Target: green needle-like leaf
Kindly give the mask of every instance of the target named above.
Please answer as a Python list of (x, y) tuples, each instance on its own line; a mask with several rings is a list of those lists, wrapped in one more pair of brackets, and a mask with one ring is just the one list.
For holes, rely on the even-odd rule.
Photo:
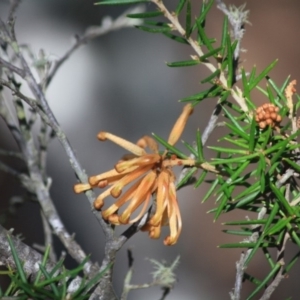
[(253, 257), (260, 246), (265, 236), (265, 231), (268, 230), (269, 227), (272, 223), (279, 209), (279, 205), (276, 202), (272, 209), (270, 215), (268, 216), (266, 224), (264, 228), (264, 232), (260, 234), (260, 235), (251, 252), (247, 258), (244, 264), (245, 268), (249, 263)]
[(276, 92), (280, 99), (285, 103), (286, 103), (286, 99), (283, 93), (284, 92), (280, 90), (282, 89), (279, 89), (273, 80), (268, 76), (267, 75), (267, 80), (268, 82)]
[(245, 161), (247, 161), (258, 156), (260, 154), (255, 153), (254, 154), (242, 156), (233, 158), (225, 159), (220, 159), (216, 158), (211, 161), (210, 164), (213, 165), (223, 164), (236, 163), (241, 163)]
[[(255, 247), (256, 245), (256, 243), (248, 242), (242, 242), (240, 243), (236, 243), (224, 244), (217, 246), (220, 248), (246, 248), (250, 249)], [(277, 246), (273, 243), (269, 242), (264, 242), (259, 245), (260, 247), (264, 247), (273, 248)]]
[(198, 161), (202, 162), (206, 159), (204, 159), (203, 147), (201, 134), (199, 129), (198, 128), (196, 137), (197, 139), (197, 155), (198, 153), (197, 157)]
[(201, 100), (213, 97), (216, 97), (223, 89), (221, 86), (215, 85), (213, 86), (207, 90), (204, 91), (188, 97), (181, 99), (180, 102), (189, 102), (194, 100), (201, 101)]
[(178, 16), (184, 7), (185, 3), (186, 5), (187, 0), (180, 0), (177, 6), (175, 11), (175, 15)]
[(290, 223), (293, 218), (293, 216), (289, 216), (291, 217), (281, 219), (273, 226), (266, 231), (265, 235), (269, 235), (271, 236), (275, 234), (279, 231), (280, 231), (286, 227), (288, 223)]
[(224, 58), (226, 51), (227, 41), (228, 31), (229, 33), (228, 28), (228, 18), (226, 15), (223, 22), (222, 33), (221, 43), (222, 51), (222, 57)]
[(177, 189), (181, 188), (183, 186), (187, 183), (197, 170), (198, 168), (196, 167), (192, 167), (188, 172), (181, 180), (177, 185), (177, 187), (176, 185)]
[(204, 170), (203, 170), (201, 174), (195, 184), (194, 187), (195, 188), (199, 187), (202, 183), (206, 177), (206, 176), (208, 173), (208, 171)]
[(20, 260), (17, 252), (15, 247), (13, 243), (10, 235), (8, 234), (7, 233), (7, 238), (12, 254), (16, 267), (17, 270), (21, 280), (24, 284), (28, 282), (27, 281), (26, 275), (23, 268), (22, 264)]
[(253, 233), (251, 231), (237, 230), (221, 230), (225, 233), (234, 235), (243, 236), (251, 236)]
[(234, 61), (232, 48), (230, 35), (228, 33), (227, 36), (226, 44), (227, 48), (227, 86), (230, 88), (232, 86), (234, 77), (234, 67), (233, 65)]
[(270, 183), (271, 190), (272, 190), (276, 197), (279, 202), (285, 209), (289, 216), (293, 216), (295, 214), (294, 210), (290, 205), (284, 196), (278, 188), (272, 183)]
[(251, 154), (254, 150), (256, 142), (256, 134), (257, 126), (256, 126), (257, 124), (255, 120), (255, 118), (253, 118), (251, 124), (250, 132), (249, 147), (249, 151)]
[(132, 14), (128, 14), (127, 17), (130, 18), (136, 18), (140, 19), (151, 18), (161, 16), (163, 15), (163, 12), (159, 11), (151, 11), (153, 12), (148, 12)]
[(192, 154), (193, 154), (196, 158), (198, 154), (196, 150), (193, 146), (188, 143), (184, 141), (182, 141), (185, 146), (191, 153)]
[[(51, 277), (44, 266), (42, 265), (40, 265), (40, 268), (42, 272), (46, 279), (51, 279)], [(51, 283), (50, 286), (55, 296), (58, 298), (59, 296), (60, 295), (58, 290), (55, 284), (53, 283)]]
[(207, 77), (201, 81), (202, 84), (205, 83), (209, 82), (215, 78), (215, 77), (219, 77), (221, 71), (219, 70), (221, 69), (217, 69), (217, 70)]
[(229, 199), (228, 199), (227, 195), (224, 195), (221, 199), (221, 201), (218, 207), (214, 218), (214, 222), (218, 219), (227, 203)]
[(264, 289), (267, 283), (270, 279), (274, 277), (274, 276), (282, 266), (280, 263), (277, 263), (273, 269), (271, 271), (265, 278), (261, 283), (261, 284), (256, 287), (252, 293), (248, 296), (246, 300), (251, 300), (255, 296), (263, 289)]
[(214, 191), (216, 187), (219, 182), (220, 178), (218, 176), (216, 179), (211, 185), (209, 189), (205, 195), (202, 200), (202, 204), (203, 203), (211, 196)]
[(249, 81), (249, 91), (250, 91), (255, 87), (256, 87), (261, 80), (266, 77), (269, 73), (275, 66), (278, 60), (276, 60), (273, 62), (260, 73), (256, 78), (251, 81)]
[(207, 36), (202, 25), (199, 21), (200, 20), (196, 19), (197, 28), (198, 30), (198, 34), (200, 39), (207, 48), (209, 51), (213, 51), (214, 49), (211, 43), (211, 42)]
[(93, 3), (96, 5), (117, 5), (134, 4), (146, 2), (151, 2), (151, 0), (102, 0), (99, 2)]
[(211, 146), (207, 146), (208, 150), (209, 149), (223, 153), (241, 154), (242, 154), (246, 155), (250, 153), (249, 152), (248, 150), (244, 150), (228, 148), (223, 147)]
[(185, 34), (188, 39), (191, 33), (191, 1), (189, 0), (187, 0), (186, 15), (186, 23), (185, 30), (186, 34)]
[(218, 54), (222, 49), (222, 47), (221, 47), (214, 49), (201, 56), (199, 59), (201, 60), (199, 61), (206, 61), (206, 59), (212, 56), (216, 56), (216, 54)]
[[(50, 249), (50, 245), (49, 244), (46, 248), (43, 258), (42, 262), (42, 266), (45, 266), (49, 257), (51, 247)], [(40, 268), (39, 270), (35, 279), (35, 280), (34, 284), (38, 283), (42, 274), (42, 270)]]
[(287, 158), (283, 158), (283, 160), (287, 162), (295, 171), (300, 172), (300, 165), (299, 165), (293, 161)]
[(173, 153), (177, 155), (177, 157), (181, 158), (182, 159), (187, 159), (188, 157), (178, 149), (175, 147), (169, 144), (168, 142), (157, 135), (153, 133), (152, 134), (154, 138), (154, 139), (164, 146), (165, 148), (169, 150)]
[(180, 61), (176, 62), (166, 63), (167, 66), (172, 67), (182, 67), (193, 66), (197, 65), (201, 63), (199, 60), (188, 60), (186, 61)]
[(180, 43), (187, 44), (189, 45), (189, 42), (185, 38), (172, 34), (168, 32), (162, 32), (164, 35), (171, 39)]
[(223, 223), (221, 224), (224, 225), (229, 225), (231, 226), (236, 225), (240, 226), (251, 225), (255, 225), (266, 224), (266, 221), (268, 220), (262, 219), (260, 220), (247, 220), (235, 221), (231, 221)]
[(169, 27), (150, 27), (139, 25), (140, 26), (135, 26), (136, 28), (141, 30), (144, 31), (152, 33), (163, 33), (170, 32), (172, 29)]

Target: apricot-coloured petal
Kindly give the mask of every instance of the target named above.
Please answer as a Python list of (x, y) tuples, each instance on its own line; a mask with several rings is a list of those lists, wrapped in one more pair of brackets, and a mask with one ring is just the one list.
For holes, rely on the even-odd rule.
[(166, 206), (166, 198), (168, 194), (169, 182), (169, 174), (164, 169), (159, 175), (157, 181), (157, 186), (158, 184), (157, 190), (156, 205), (156, 209), (155, 214), (151, 217), (149, 221), (148, 221), (150, 225), (156, 226), (160, 223), (163, 215), (163, 212)]
[(128, 151), (138, 156), (141, 156), (146, 154), (145, 150), (142, 148), (122, 138), (107, 132), (100, 132), (97, 136), (99, 140), (104, 141), (107, 139), (108, 139), (113, 142), (122, 147)]
[(140, 157), (134, 158), (133, 159), (120, 162), (115, 165), (115, 169), (120, 173), (124, 172), (127, 169), (131, 167), (142, 167), (147, 165), (154, 164), (157, 162), (161, 159), (161, 156), (157, 154), (147, 154)]
[(111, 190), (113, 186), (107, 189), (102, 193), (98, 196), (94, 202), (94, 206), (96, 210), (100, 210), (102, 207), (104, 203), (104, 199), (110, 195)]
[(86, 183), (87, 184), (83, 183), (77, 183), (79, 184), (75, 184), (73, 188), (74, 190), (74, 192), (78, 194), (83, 192), (92, 188), (90, 184)]
[(113, 189), (111, 191), (111, 195), (116, 198), (119, 197), (122, 191), (122, 190), (125, 186), (139, 177), (150, 170), (153, 167), (150, 165), (140, 168), (138, 168), (132, 172), (128, 174), (123, 177), (113, 185)]
[(114, 203), (106, 209), (102, 211), (102, 215), (104, 219), (107, 219), (109, 216), (110, 215), (114, 214), (119, 208), (132, 198), (133, 195), (139, 185), (142, 180), (143, 179), (140, 179), (133, 185)]
[(169, 136), (168, 141), (169, 144), (173, 145), (177, 142), (181, 135), (186, 125), (188, 118), (191, 114), (193, 112), (193, 108), (191, 104), (186, 104), (188, 105), (185, 105), (181, 114), (174, 125)]
[(137, 145), (143, 148), (149, 147), (148, 148), (155, 153), (158, 153), (158, 149), (159, 150), (157, 142), (151, 137), (146, 135), (147, 136), (144, 136), (140, 139), (138, 140)]
[(153, 170), (152, 172), (148, 173), (142, 180), (136, 191), (133, 196), (133, 197), (128, 206), (120, 216), (119, 221), (124, 224), (128, 224), (131, 214), (146, 200), (147, 196), (151, 190), (156, 178), (156, 174)]

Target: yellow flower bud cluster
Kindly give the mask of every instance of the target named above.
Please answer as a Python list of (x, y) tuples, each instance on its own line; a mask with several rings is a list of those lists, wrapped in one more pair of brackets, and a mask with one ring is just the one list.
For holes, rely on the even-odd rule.
[(272, 127), (274, 127), (280, 123), (282, 119), (282, 117), (278, 114), (279, 110), (280, 109), (276, 106), (270, 103), (265, 103), (257, 108), (255, 114), (255, 119), (261, 129), (262, 129), (266, 128), (269, 124)]

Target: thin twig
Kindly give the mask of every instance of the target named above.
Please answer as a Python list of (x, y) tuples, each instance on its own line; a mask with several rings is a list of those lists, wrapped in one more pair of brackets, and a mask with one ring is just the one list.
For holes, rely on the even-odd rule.
[[(247, 253), (242, 252), (240, 259), (236, 264), (236, 278), (234, 288), (232, 292), (230, 292), (230, 296), (231, 300), (240, 300), (241, 298), (241, 292), (243, 279), (244, 277), (245, 263), (250, 255), (253, 249), (249, 249), (245, 252)], [(256, 230), (255, 231), (247, 240), (247, 241), (252, 242), (256, 242), (259, 237), (258, 230), (261, 225), (257, 225), (252, 228)], [(266, 214), (267, 210), (264, 206), (259, 213), (257, 219), (259, 220), (263, 219), (264, 215)]]
[(104, 18), (101, 26), (92, 26), (86, 29), (85, 33), (81, 36), (76, 36), (76, 41), (71, 47), (59, 60), (55, 61), (50, 73), (47, 77), (46, 83), (46, 87), (49, 85), (58, 70), (67, 59), (69, 59), (72, 54), (81, 46), (96, 38), (108, 33), (112, 31), (118, 30), (122, 28), (131, 27), (135, 25), (139, 25), (141, 20), (133, 20), (126, 17), (129, 14), (142, 13), (145, 9), (145, 5), (140, 5), (126, 11), (117, 18), (118, 19), (113, 20), (109, 17)]

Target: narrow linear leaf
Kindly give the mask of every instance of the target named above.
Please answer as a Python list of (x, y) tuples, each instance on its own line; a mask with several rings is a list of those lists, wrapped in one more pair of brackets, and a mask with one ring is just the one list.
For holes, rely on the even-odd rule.
[[(39, 266), (42, 272), (46, 279), (51, 279), (51, 278), (45, 267), (42, 265)], [(54, 294), (58, 299), (59, 296), (59, 292), (55, 284), (53, 283), (51, 283), (50, 286)]]
[(232, 226), (235, 225), (240, 226), (244, 225), (242, 226), (249, 225), (255, 225), (266, 224), (266, 221), (268, 220), (263, 219), (259, 220), (255, 220), (256, 219), (252, 220), (245, 220), (237, 221), (233, 221), (222, 223), (222, 225), (228, 225)]
[[(256, 245), (256, 243), (248, 242), (240, 242), (242, 243), (237, 243), (223, 244), (218, 246), (218, 248), (246, 248), (250, 249), (255, 247)], [(273, 243), (269, 242), (264, 242), (259, 245), (260, 247), (264, 247), (273, 248), (277, 246)]]
[(300, 251), (298, 251), (293, 257), (290, 261), (290, 262), (286, 264), (284, 273), (288, 273), (298, 260), (300, 256)]
[(222, 51), (222, 57), (224, 58), (226, 50), (227, 37), (229, 32), (228, 27), (228, 18), (226, 15), (223, 22), (222, 33), (221, 43)]
[(181, 37), (170, 33), (168, 32), (162, 32), (164, 35), (173, 40), (177, 42), (189, 45), (189, 41), (188, 43), (187, 39)]
[(201, 81), (202, 84), (208, 82), (209, 82), (215, 78), (215, 77), (219, 77), (221, 71), (219, 70), (221, 69), (217, 69), (217, 70), (207, 77)]
[(199, 187), (202, 183), (206, 177), (206, 176), (208, 173), (208, 171), (204, 170), (203, 170), (201, 174), (195, 184), (194, 187), (195, 188)]
[(128, 14), (127, 17), (130, 18), (136, 18), (140, 19), (156, 17), (164, 15), (163, 14), (163, 12), (159, 11), (153, 11), (151, 12), (140, 13), (132, 14)]
[(244, 95), (248, 95), (249, 93), (248, 83), (246, 73), (244, 68), (243, 67), (241, 71), (242, 73), (242, 81), (244, 89)]
[[(220, 47), (215, 49), (214, 49), (201, 56), (200, 58), (199, 58), (201, 62), (206, 61), (206, 59), (212, 56), (214, 56), (219, 53), (222, 49), (222, 47)], [(219, 68), (218, 71), (220, 71)]]
[(240, 147), (245, 148), (243, 149), (248, 149), (248, 143), (245, 143), (245, 140), (242, 140), (232, 139), (228, 137), (224, 137), (224, 138), (220, 140), (224, 140), (229, 142)]
[(94, 3), (94, 5), (117, 5), (134, 4), (146, 2), (151, 2), (151, 0), (102, 0), (99, 2)]
[(181, 99), (180, 102), (185, 102), (189, 101), (198, 100), (198, 101), (202, 100), (206, 98), (209, 98), (214, 97), (224, 89), (221, 86), (215, 85), (213, 86), (207, 90), (203, 91), (203, 92), (195, 94), (191, 96)]
[(171, 63), (167, 62), (166, 65), (170, 67), (182, 67), (193, 66), (197, 65), (201, 63), (199, 60), (186, 60), (188, 61), (184, 61), (172, 62)]
[(257, 124), (255, 120), (255, 118), (253, 118), (251, 123), (250, 132), (249, 147), (249, 151), (251, 154), (254, 150), (256, 142), (256, 136), (255, 138), (256, 134), (257, 126), (256, 126)]
[(203, 25), (202, 23), (204, 22), (206, 18), (208, 13), (212, 7), (213, 3), (214, 5), (214, 0), (209, 0), (211, 1), (207, 3), (203, 2), (201, 10), (201, 13), (198, 19), (197, 18), (197, 23), (201, 23), (199, 24)]
[(227, 49), (227, 85), (230, 89), (232, 87), (234, 76), (234, 65), (233, 67), (234, 61), (232, 48), (230, 35), (228, 32), (227, 37), (226, 43)]
[(177, 185), (176, 188), (178, 189), (185, 185), (187, 183), (197, 170), (197, 167), (192, 167), (188, 172), (181, 180)]
[(202, 24), (197, 18), (196, 21), (198, 32), (199, 37), (201, 42), (203, 42), (203, 43), (207, 48), (210, 51), (214, 50), (213, 46), (212, 46), (211, 42), (207, 36), (203, 27), (202, 28)]
[(191, 33), (191, 1), (189, 0), (187, 0), (186, 15), (186, 24), (185, 28), (186, 36), (188, 39)]
[(298, 172), (300, 172), (300, 165), (299, 165), (293, 161), (287, 158), (283, 158), (283, 160), (287, 162), (292, 168)]
[(14, 261), (16, 265), (16, 270), (17, 268), (18, 273), (20, 276), (20, 278), (23, 283), (27, 283), (27, 280), (26, 275), (23, 268), (22, 264), (20, 260), (17, 252), (15, 247), (13, 243), (10, 235), (8, 234), (7, 233), (7, 238)]
[[(50, 251), (50, 246), (49, 244), (46, 248), (43, 258), (42, 263), (42, 264), (40, 265), (45, 266), (47, 261), (49, 257)], [(35, 279), (34, 285), (39, 282), (40, 278), (42, 274), (42, 272), (41, 268), (40, 268)]]
[(149, 27), (141, 25), (134, 26), (136, 27), (136, 28), (141, 30), (144, 31), (152, 33), (161, 33), (170, 32), (172, 29), (169, 27)]
[(220, 203), (218, 207), (214, 218), (214, 222), (218, 219), (227, 203), (229, 199), (228, 199), (227, 195), (224, 195), (222, 198)]
[(216, 187), (219, 182), (220, 178), (218, 176), (216, 179), (211, 185), (209, 189), (205, 195), (202, 200), (202, 203), (204, 203), (212, 194)]
[(265, 288), (265, 286), (270, 279), (275, 275), (282, 266), (280, 263), (277, 263), (273, 269), (271, 271), (265, 278), (261, 283), (261, 284), (256, 287), (252, 293), (248, 296), (246, 300), (250, 300), (254, 298), (253, 297), (263, 289)]
[(261, 247), (261, 244), (265, 236), (265, 234), (264, 233), (269, 227), (272, 223), (279, 209), (279, 205), (276, 202), (272, 209), (270, 214), (267, 219), (267, 221), (264, 228), (264, 232), (262, 233), (260, 235), (251, 252), (247, 258), (244, 264), (245, 268), (249, 263), (254, 256), (259, 247)]
[(181, 158), (182, 159), (187, 159), (188, 157), (178, 149), (175, 147), (169, 144), (168, 142), (157, 135), (153, 133), (152, 134), (153, 136), (155, 140), (156, 140), (165, 147), (173, 153), (177, 155), (177, 157)]
[(278, 188), (272, 183), (270, 183), (271, 190), (272, 190), (275, 195), (277, 199), (285, 209), (289, 216), (293, 216), (295, 214), (294, 210), (290, 205), (284, 196)]
[[(226, 115), (234, 125), (235, 127), (239, 129), (239, 131), (244, 132), (246, 135), (246, 132), (244, 130), (236, 120), (234, 116), (224, 107), (226, 106), (222, 106), (222, 108)], [(248, 139), (249, 141), (249, 138)]]
[(272, 236), (273, 235), (279, 231), (280, 231), (286, 227), (288, 223), (290, 223), (293, 218), (291, 215), (290, 217), (281, 219), (273, 226), (267, 230), (268, 231), (264, 234)]
[(213, 146), (207, 146), (207, 148), (212, 150), (224, 153), (242, 154), (246, 155), (249, 154), (249, 151), (245, 150), (236, 149), (228, 148)]
[(212, 165), (225, 164), (241, 162), (247, 161), (258, 156), (260, 154), (255, 153), (254, 154), (248, 155), (232, 158), (227, 159), (223, 159), (213, 158), (211, 162), (209, 163)]
[(197, 155), (198, 153), (197, 157), (200, 162), (202, 162), (206, 159), (204, 159), (203, 149), (202, 138), (199, 128), (197, 131), (196, 137), (197, 141), (196, 139), (197, 145)]
[(273, 62), (268, 66), (254, 79), (250, 82), (249, 83), (249, 91), (250, 91), (255, 87), (257, 86), (260, 81), (268, 75), (270, 71), (274, 68), (277, 63), (278, 60), (276, 60)]
[(243, 236), (251, 236), (253, 233), (251, 231), (237, 230), (221, 230), (225, 233), (234, 235)]
[(275, 264), (269, 251), (268, 248), (262, 248), (262, 250), (266, 258), (269, 263), (270, 267), (273, 269), (275, 265)]
[(198, 154), (196, 150), (193, 146), (188, 143), (184, 141), (181, 142), (185, 145), (185, 146), (191, 153), (192, 154), (193, 154), (196, 158)]
[(185, 3), (186, 5), (187, 0), (180, 0), (177, 6), (175, 11), (175, 15), (178, 16), (184, 7)]
[(268, 76), (266, 78), (268, 82), (276, 92), (279, 98), (285, 103), (286, 103), (286, 99), (283, 93), (284, 92), (280, 90), (272, 79)]

